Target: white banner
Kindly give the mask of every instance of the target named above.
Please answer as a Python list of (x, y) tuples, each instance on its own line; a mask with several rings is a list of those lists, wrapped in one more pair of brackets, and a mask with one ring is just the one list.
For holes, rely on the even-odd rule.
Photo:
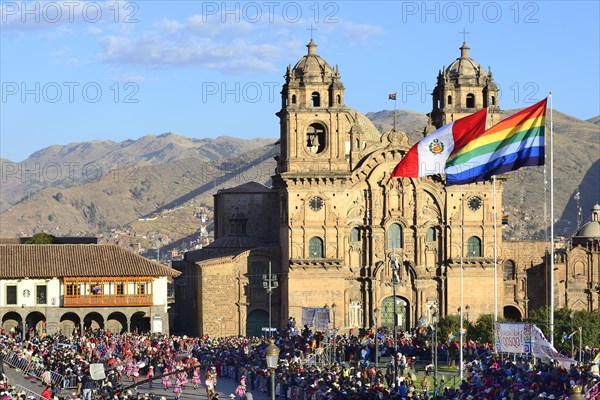
[(534, 325), (533, 328), (533, 349), (532, 353), (535, 357), (545, 359), (552, 359), (559, 363), (562, 367), (566, 369), (570, 368), (570, 364), (577, 364), (576, 360), (570, 358), (560, 354), (545, 337), (543, 333), (539, 328)]
[(530, 353), (532, 348), (531, 343), (532, 343), (531, 324), (517, 323), (496, 323), (496, 346), (497, 352), (501, 352), (517, 354), (523, 354)]

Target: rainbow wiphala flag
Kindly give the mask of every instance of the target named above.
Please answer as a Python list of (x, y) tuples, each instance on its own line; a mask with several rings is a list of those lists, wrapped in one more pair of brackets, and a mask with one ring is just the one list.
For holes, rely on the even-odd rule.
[(525, 166), (536, 166), (544, 164), (544, 143), (546, 99), (514, 115), (503, 120), (481, 134), (453, 153), (445, 163), (446, 185), (465, 184), (488, 180), (491, 176), (513, 171)]

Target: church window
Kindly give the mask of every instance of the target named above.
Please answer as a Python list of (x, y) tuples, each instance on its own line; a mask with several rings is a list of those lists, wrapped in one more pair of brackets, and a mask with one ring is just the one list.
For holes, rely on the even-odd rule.
[(452, 105), (452, 97), (453, 96), (449, 95), (447, 97), (447, 103), (448, 105)]
[(505, 281), (508, 280), (512, 280), (514, 279), (515, 271), (515, 263), (511, 260), (505, 260), (503, 264), (503, 277)]
[(268, 271), (268, 267), (261, 263), (256, 263), (258, 264), (253, 264), (249, 270), (249, 283), (253, 286), (258, 287), (262, 287), (262, 276)]
[(581, 276), (585, 275), (585, 267), (583, 262), (581, 261), (576, 261), (573, 265), (573, 275), (575, 276), (579, 275)]
[(466, 107), (469, 108), (475, 108), (475, 97), (473, 94), (469, 93), (466, 98)]
[(357, 227), (353, 227), (350, 234), (350, 241), (352, 242), (356, 242), (360, 241), (360, 232), (358, 228)]
[(341, 104), (341, 97), (338, 93), (338, 95), (336, 95), (336, 102), (338, 105)]
[(292, 94), (292, 104), (296, 104), (296, 95), (294, 94)]
[(308, 127), (307, 134), (307, 141), (306, 143), (308, 151), (313, 154), (317, 154), (322, 152), (325, 147), (325, 129), (322, 124), (317, 123), (313, 123)]
[(363, 313), (362, 302), (358, 301), (353, 301), (349, 303), (348, 322), (348, 327), (363, 327), (363, 322), (362, 317)]
[(323, 258), (324, 253), (323, 250), (323, 240), (318, 237), (314, 237), (310, 239), (309, 244), (309, 257), (312, 258)]
[(311, 96), (311, 107), (320, 107), (320, 96), (318, 92), (313, 92)]
[(495, 96), (491, 96), (491, 105), (496, 105), (496, 101)]
[(389, 226), (388, 233), (388, 249), (393, 249), (402, 248), (402, 228), (399, 224), (395, 223)]
[(246, 235), (246, 227), (247, 219), (245, 215), (241, 213), (235, 213), (229, 220), (230, 229), (229, 236), (242, 236)]
[(467, 244), (467, 257), (480, 257), (482, 256), (481, 249), (481, 239), (475, 236), (473, 236), (468, 239)]
[(431, 242), (437, 241), (436, 240), (436, 238), (435, 229), (431, 227), (427, 229), (426, 236), (426, 241)]

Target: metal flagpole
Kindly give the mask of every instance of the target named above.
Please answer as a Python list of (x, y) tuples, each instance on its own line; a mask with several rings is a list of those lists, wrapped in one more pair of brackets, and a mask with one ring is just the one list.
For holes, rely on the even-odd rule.
[(462, 383), (463, 377), (463, 273), (464, 243), (464, 192), (461, 201), (461, 243), (460, 266), (460, 309), (459, 307), (460, 315), (460, 348), (459, 353), (460, 355), (459, 360), (460, 380)]
[(397, 106), (396, 108), (397, 95), (395, 95), (394, 98), (394, 111), (393, 128), (394, 133), (396, 130), (396, 112)]
[(498, 321), (498, 308), (497, 285), (497, 227), (497, 214), (496, 191), (496, 175), (492, 176), (493, 188), (493, 198), (494, 220), (494, 245), (493, 249), (494, 265), (494, 324), (493, 328), (494, 334), (494, 349), (496, 350), (496, 333), (495, 325)]
[(553, 156), (553, 122), (552, 95), (549, 91), (550, 109), (550, 247), (551, 245), (550, 254), (550, 275), (549, 279), (550, 289), (550, 319), (549, 323), (550, 329), (550, 343), (554, 345), (554, 255), (555, 251), (554, 244), (554, 191)]

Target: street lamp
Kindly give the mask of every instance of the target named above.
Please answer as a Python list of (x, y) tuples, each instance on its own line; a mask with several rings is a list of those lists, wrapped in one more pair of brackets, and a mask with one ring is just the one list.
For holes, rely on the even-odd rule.
[(331, 307), (333, 314), (333, 360), (335, 364), (337, 361), (337, 355), (336, 338), (337, 334), (336, 333), (336, 310), (337, 306), (334, 302)]
[(378, 324), (379, 314), (380, 310), (377, 308), (374, 309), (375, 330), (375, 368), (378, 369)]
[(268, 313), (269, 317), (269, 332), (268, 334), (270, 338), (272, 335), (272, 297), (273, 289), (276, 289), (278, 286), (277, 277), (274, 273), (273, 275), (272, 272), (271, 262), (269, 261), (268, 275), (263, 274), (262, 277), (263, 287), (267, 292), (269, 296), (269, 305), (268, 303), (269, 311)]
[(571, 344), (571, 357), (574, 358), (574, 342), (573, 338), (574, 326), (574, 313), (572, 310), (569, 315), (570, 316), (571, 324), (570, 336)]
[(274, 343), (274, 341), (271, 337), (270, 344), (266, 347), (265, 351), (265, 355), (267, 366), (270, 372), (271, 378), (271, 400), (275, 400), (275, 371), (278, 365), (278, 361), (280, 350)]
[(396, 289), (396, 285), (399, 280), (398, 274), (399, 268), (399, 264), (394, 254), (391, 260), (391, 267), (393, 271), (392, 276), (392, 280), (393, 296), (394, 300), (393, 305), (393, 330), (394, 350), (393, 354), (394, 358), (394, 387), (397, 392), (398, 369), (397, 350), (397, 328), (396, 330), (397, 322), (397, 306)]
[(336, 327), (336, 310), (337, 306), (334, 302), (331, 307), (333, 314), (333, 328), (335, 331)]
[[(437, 345), (437, 336), (438, 310), (435, 304), (431, 306), (433, 327), (432, 350), (432, 356), (434, 368), (434, 392), (437, 388), (437, 378), (438, 368)], [(435, 396), (435, 391), (434, 394)]]

